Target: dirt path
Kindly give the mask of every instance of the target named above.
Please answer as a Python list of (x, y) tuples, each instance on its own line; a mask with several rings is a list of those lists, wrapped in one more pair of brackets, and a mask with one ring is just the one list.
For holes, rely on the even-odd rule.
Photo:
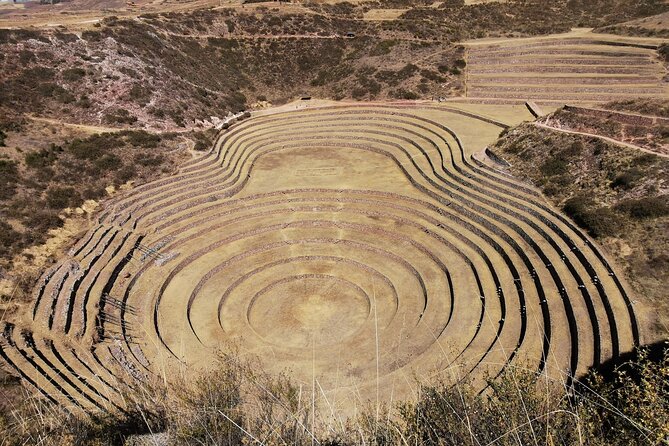
[(533, 124), (538, 127), (561, 132), (566, 133), (584, 136), (593, 137), (599, 138), (612, 143), (641, 151), (663, 157), (669, 158), (669, 155), (660, 153), (652, 150), (648, 149), (635, 145), (627, 143), (608, 137), (596, 134), (584, 132), (570, 130), (564, 129), (559, 128), (536, 122)]
[[(83, 124), (71, 123), (55, 119), (28, 115), (27, 117), (33, 121), (38, 122), (67, 127), (76, 130), (91, 134), (112, 132), (145, 130), (155, 133), (187, 133), (195, 129), (194, 127), (180, 128), (157, 130), (146, 127), (134, 128), (136, 127), (126, 127), (118, 128)], [(193, 84), (193, 86), (200, 88), (204, 88)]]
[[(614, 110), (601, 108), (591, 107), (576, 107), (586, 110), (590, 110), (598, 112), (602, 112), (627, 116), (640, 118), (647, 119), (652, 119), (656, 122), (663, 122), (669, 121), (669, 118), (664, 117), (655, 115), (649, 115), (637, 113), (626, 111)], [(569, 104), (566, 105), (569, 106)]]
[(126, 128), (116, 128), (100, 126), (95, 126), (91, 125), (70, 123), (55, 119), (39, 117), (28, 115), (28, 118), (34, 121), (39, 122), (63, 126), (71, 128), (77, 130), (89, 133), (95, 133), (116, 132), (120, 131), (127, 130)]

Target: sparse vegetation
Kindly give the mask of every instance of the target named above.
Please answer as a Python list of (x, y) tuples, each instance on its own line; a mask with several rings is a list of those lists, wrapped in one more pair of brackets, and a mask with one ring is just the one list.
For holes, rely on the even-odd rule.
[(30, 399), (0, 413), (0, 431), (5, 445), (20, 445), (47, 439), (47, 444), (121, 444), (132, 435), (164, 433), (162, 439), (174, 445), (235, 445), (253, 441), (276, 445), (308, 445), (313, 443), (334, 445), (373, 444), (461, 445), (465, 444), (526, 445), (557, 444), (568, 446), (635, 446), (664, 444), (669, 434), (668, 388), (669, 378), (669, 356), (660, 349), (651, 357), (648, 350), (643, 350), (635, 357), (604, 374), (594, 373), (572, 390), (565, 388), (563, 383), (545, 380), (521, 368), (511, 368), (500, 377), (489, 381), (489, 391), (482, 395), (475, 393), (467, 380), (454, 387), (441, 382), (416, 383), (418, 398), (391, 406), (363, 408), (356, 418), (335, 423), (319, 417), (316, 426), (312, 423), (310, 406), (302, 407), (299, 387), (285, 375), (270, 376), (258, 371), (253, 363), (228, 355), (216, 362), (216, 366), (190, 384), (182, 383), (179, 392), (168, 392), (160, 385), (144, 386), (143, 391), (129, 396), (133, 409), (126, 414), (97, 414), (87, 417), (67, 413), (42, 401)]
[(130, 113), (127, 109), (120, 108), (106, 113), (104, 119), (105, 122), (111, 124), (124, 124), (129, 125), (133, 124), (137, 122), (137, 118)]
[(669, 101), (660, 99), (633, 99), (629, 100), (626, 100), (610, 102), (604, 105), (603, 108), (620, 111), (627, 112), (637, 113), (645, 115), (669, 118)]
[[(538, 185), (556, 206), (560, 206), (576, 223), (609, 248), (609, 252), (625, 267), (628, 277), (638, 292), (651, 298), (665, 317), (669, 316), (669, 308), (664, 298), (665, 293), (663, 284), (669, 280), (669, 263), (658, 260), (657, 248), (669, 244), (666, 228), (669, 223), (667, 197), (662, 185), (669, 181), (669, 159), (649, 154), (641, 154), (637, 151), (593, 138), (576, 136), (540, 129), (528, 124), (508, 132), (492, 149), (511, 162), (515, 174)], [(623, 252), (619, 249), (620, 242), (631, 249)]]
[[(0, 158), (0, 213), (5, 221), (18, 223), (15, 229), (6, 224), (1, 228), (4, 235), (2, 264), (6, 264), (12, 256), (27, 248), (44, 242), (50, 230), (61, 226), (63, 220), (59, 215), (64, 208), (80, 206), (87, 199), (97, 200), (106, 196), (105, 186), (118, 186), (130, 180), (144, 182), (174, 168), (177, 155), (167, 156), (158, 149), (162, 141), (161, 135), (140, 130), (98, 134), (75, 139), (27, 151), (20, 162)], [(25, 165), (25, 173), (21, 173), (21, 165)]]

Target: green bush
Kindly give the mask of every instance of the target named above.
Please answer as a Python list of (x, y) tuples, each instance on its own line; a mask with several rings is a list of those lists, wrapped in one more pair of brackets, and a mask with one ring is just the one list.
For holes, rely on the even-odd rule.
[(111, 154), (105, 154), (100, 158), (95, 161), (95, 166), (102, 171), (106, 171), (119, 169), (123, 164), (122, 160), (118, 156)]
[(631, 161), (631, 165), (638, 167), (645, 167), (650, 166), (654, 164), (660, 160), (659, 156), (653, 154), (647, 153), (638, 156)]
[(0, 199), (6, 199), (11, 197), (14, 193), (16, 189), (16, 186), (20, 179), (20, 175), (15, 162), (10, 160), (0, 159)]
[(65, 81), (72, 82), (76, 82), (81, 80), (86, 74), (86, 70), (82, 68), (70, 68), (62, 71), (62, 76)]
[(100, 134), (96, 134), (84, 139), (75, 139), (68, 145), (67, 150), (74, 155), (77, 159), (94, 160), (102, 156), (105, 152), (122, 147), (123, 143), (120, 134), (110, 133), (104, 133)]
[(631, 199), (625, 200), (616, 205), (616, 210), (623, 212), (638, 220), (661, 217), (669, 215), (669, 196), (666, 195), (662, 196), (646, 197), (638, 199)]
[(159, 166), (164, 163), (165, 159), (162, 155), (139, 154), (134, 157), (135, 163), (145, 167), (154, 167)]
[(25, 161), (26, 165), (30, 168), (39, 169), (47, 167), (52, 165), (58, 158), (59, 153), (63, 152), (63, 148), (52, 143), (50, 149), (42, 149), (36, 152), (32, 152), (25, 155)]
[(408, 100), (414, 100), (419, 99), (419, 95), (411, 91), (403, 89), (399, 89), (392, 92), (392, 95), (394, 98)]
[(150, 148), (157, 148), (161, 141), (161, 136), (159, 135), (150, 133), (144, 130), (138, 130), (134, 131), (124, 131), (119, 134), (126, 137), (126, 141), (131, 145), (135, 147)]
[(82, 194), (82, 197), (87, 200), (94, 199), (92, 200), (98, 199), (105, 196), (106, 192), (105, 188), (101, 186), (96, 186), (94, 185), (89, 187), (85, 188)]
[(209, 149), (209, 145), (205, 142), (201, 140), (196, 141), (196, 142), (194, 146), (194, 150), (199, 151), (205, 151)]
[(396, 39), (389, 39), (378, 42), (370, 51), (370, 56), (377, 56), (386, 55), (391, 52), (393, 47), (399, 43)]
[(568, 172), (569, 168), (568, 163), (564, 158), (560, 157), (551, 157), (546, 160), (540, 167), (541, 173), (547, 176), (553, 176), (562, 175)]
[(23, 65), (27, 65), (31, 62), (32, 62), (36, 59), (34, 53), (28, 50), (21, 50), (19, 53), (19, 62)]
[(82, 108), (87, 109), (92, 107), (93, 103), (90, 98), (86, 95), (84, 93), (79, 99), (76, 104), (78, 106)]
[(122, 184), (134, 178), (137, 174), (136, 168), (131, 165), (127, 165), (116, 172), (115, 177), (117, 184)]
[(152, 90), (142, 85), (137, 83), (132, 86), (128, 94), (129, 98), (134, 101), (141, 105), (145, 105), (150, 101), (152, 94)]
[(53, 98), (55, 100), (64, 103), (73, 103), (76, 99), (73, 94), (64, 88), (55, 83), (50, 82), (46, 82), (37, 85), (37, 91), (41, 96)]
[(48, 206), (53, 209), (63, 209), (67, 207), (75, 207), (81, 204), (82, 200), (81, 197), (74, 187), (55, 187), (47, 189), (46, 200)]
[(626, 190), (633, 188), (641, 178), (643, 178), (644, 174), (642, 171), (636, 168), (633, 168), (616, 176), (610, 184), (613, 189), (620, 188)]
[(563, 211), (569, 216), (581, 227), (587, 230), (589, 234), (596, 238), (600, 238), (615, 235), (620, 227), (621, 220), (609, 207), (597, 207), (591, 199), (582, 195), (578, 195), (566, 201), (563, 207)]
[(660, 45), (658, 49), (658, 53), (661, 59), (666, 62), (669, 62), (669, 45), (668, 43), (664, 43)]
[(107, 112), (104, 117), (104, 121), (109, 124), (132, 124), (137, 122), (137, 117), (133, 116), (127, 109), (120, 108), (113, 111)]
[(48, 230), (62, 226), (63, 222), (61, 218), (58, 215), (59, 210), (44, 209), (35, 207), (26, 213), (26, 217), (23, 223), (26, 227), (30, 229), (29, 237), (34, 237), (32, 242), (44, 240)]
[(14, 245), (20, 242), (21, 238), (21, 234), (14, 230), (9, 224), (2, 220), (0, 220), (0, 256), (4, 257), (9, 255), (12, 253)]
[(205, 132), (199, 131), (201, 132), (194, 132), (193, 136), (195, 140), (194, 150), (199, 151), (205, 151), (210, 149), (213, 143), (213, 139)]

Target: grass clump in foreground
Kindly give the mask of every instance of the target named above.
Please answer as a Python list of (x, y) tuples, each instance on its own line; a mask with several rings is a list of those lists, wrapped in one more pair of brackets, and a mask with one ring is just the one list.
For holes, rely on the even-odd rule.
[(285, 375), (273, 376), (258, 371), (257, 364), (240, 359), (235, 355), (222, 355), (216, 367), (189, 384), (173, 383), (170, 387), (146, 385), (126, 396), (128, 414), (71, 415), (36, 398), (28, 398), (21, 405), (6, 409), (0, 415), (0, 445), (44, 444), (49, 445), (74, 444), (110, 445), (137, 444), (131, 434), (155, 434), (146, 444), (203, 445), (263, 444), (268, 445), (490, 445), (661, 445), (669, 441), (669, 354), (665, 344), (656, 358), (651, 358), (648, 350), (642, 350), (625, 364), (610, 369), (605, 375), (593, 374), (571, 388), (524, 369), (510, 367), (496, 379), (491, 379), (485, 393), (477, 394), (466, 380), (456, 387), (440, 382), (421, 385), (415, 399), (389, 407), (368, 406), (358, 417), (344, 421), (335, 418), (328, 408), (313, 414), (311, 386), (298, 386)]

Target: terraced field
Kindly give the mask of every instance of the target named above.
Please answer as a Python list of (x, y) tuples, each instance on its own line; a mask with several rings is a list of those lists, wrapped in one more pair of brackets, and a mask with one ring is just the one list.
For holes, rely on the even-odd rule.
[(530, 100), (550, 104), (570, 102), (602, 102), (627, 98), (650, 97), (667, 97), (669, 91), (663, 79), (667, 72), (657, 57), (656, 43), (648, 39), (622, 39), (609, 36), (586, 33), (569, 37), (516, 40), (511, 39), (488, 44), (483, 43), (470, 46), (467, 57), (467, 97), (484, 102), (511, 102), (519, 100)]
[(237, 342), (243, 352), (258, 354), (268, 371), (292, 370), (294, 378), (314, 388), (337, 410), (351, 409), (351, 401), (397, 397), (410, 391), (415, 370), (421, 377), (439, 374), (455, 382), (470, 374), (483, 389), (483, 373), (497, 374), (514, 362), (568, 381), (591, 366), (632, 348), (639, 340), (639, 329), (625, 288), (598, 248), (566, 218), (552, 210), (535, 190), (470, 158), (472, 148), (462, 145), (476, 134), (494, 139), (503, 125), (458, 109), (375, 104), (331, 106), (257, 116), (222, 132), (210, 153), (185, 165), (177, 176), (141, 186), (109, 203), (96, 226), (72, 248), (68, 257), (45, 273), (37, 287), (31, 320), (3, 325), (0, 357), (49, 399), (84, 409), (122, 407), (121, 390), (153, 376), (173, 376), (175, 370), (195, 370), (210, 365), (216, 350)]

